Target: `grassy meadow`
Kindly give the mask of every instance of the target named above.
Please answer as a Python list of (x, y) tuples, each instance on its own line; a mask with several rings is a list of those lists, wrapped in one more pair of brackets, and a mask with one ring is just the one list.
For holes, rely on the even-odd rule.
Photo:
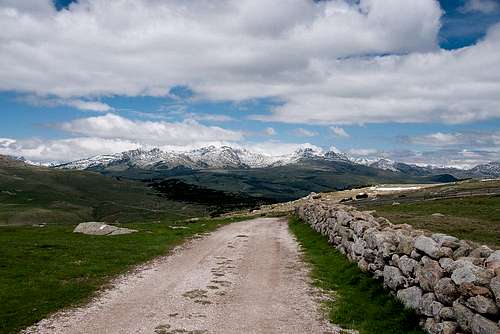
[(410, 224), (417, 228), (437, 232), (450, 234), (460, 238), (487, 244), (498, 248), (500, 245), (500, 196), (469, 196), (467, 197), (418, 201), (411, 203), (402, 203), (398, 205), (379, 205), (364, 207), (364, 209), (376, 210), (375, 215), (382, 216), (394, 223), (405, 223)]

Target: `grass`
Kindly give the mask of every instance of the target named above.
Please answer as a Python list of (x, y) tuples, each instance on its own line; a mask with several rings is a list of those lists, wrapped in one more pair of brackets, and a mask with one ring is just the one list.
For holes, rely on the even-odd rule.
[(333, 301), (326, 302), (326, 306), (329, 312), (329, 317), (332, 322), (346, 329), (356, 329), (362, 334), (421, 334), (425, 333), (419, 328), (417, 317), (413, 311), (406, 309), (386, 290), (382, 289), (382, 284), (361, 271), (356, 265), (349, 262), (344, 256), (328, 243), (326, 238), (315, 231), (309, 226), (296, 217), (291, 217), (288, 224), (304, 250), (305, 259), (312, 265), (312, 276), (318, 287), (328, 292), (332, 292), (335, 297)]
[[(496, 247), (500, 246), (500, 196), (471, 196), (461, 198), (443, 199), (428, 201), (419, 201), (411, 203), (402, 203), (399, 205), (390, 205), (370, 206), (365, 209), (376, 210), (376, 215), (386, 217), (394, 223), (405, 223), (410, 224), (417, 228), (438, 232), (450, 234), (460, 238), (488, 244)], [(438, 215), (433, 216), (434, 213), (439, 213), (444, 216)]]
[(139, 229), (139, 233), (117, 236), (93, 236), (71, 233), (74, 226), (57, 224), (44, 227), (20, 226), (0, 227), (0, 333), (14, 333), (34, 323), (59, 309), (87, 301), (97, 290), (119, 274), (124, 272), (133, 266), (163, 254), (187, 238), (199, 233), (211, 231), (221, 225), (243, 219), (241, 218), (225, 218), (227, 219), (202, 220), (188, 224), (188, 229), (171, 229), (172, 223), (156, 223), (126, 224), (122, 226)]
[(7, 158), (0, 155), (0, 225), (24, 225), (45, 223), (52, 224), (59, 224), (63, 223), (74, 224), (85, 221), (127, 222), (142, 221), (147, 218), (154, 219), (167, 216), (173, 220), (177, 220), (207, 214), (206, 206), (169, 200), (159, 197), (157, 192), (141, 182), (135, 182), (108, 177), (92, 172), (69, 170), (61, 170), (30, 166)]

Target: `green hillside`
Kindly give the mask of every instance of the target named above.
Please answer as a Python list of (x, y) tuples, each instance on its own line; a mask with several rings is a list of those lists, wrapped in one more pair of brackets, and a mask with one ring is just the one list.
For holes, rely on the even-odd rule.
[(174, 220), (206, 214), (206, 206), (170, 200), (160, 197), (154, 189), (147, 187), (144, 183), (107, 177), (97, 173), (84, 171), (69, 171), (30, 166), (0, 155), (0, 225), (54, 223), (78, 223), (84, 221), (94, 220), (110, 222), (124, 222), (141, 221), (165, 218)]

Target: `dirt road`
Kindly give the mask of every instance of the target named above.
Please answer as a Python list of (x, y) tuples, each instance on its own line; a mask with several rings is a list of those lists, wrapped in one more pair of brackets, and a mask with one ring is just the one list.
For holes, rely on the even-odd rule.
[(198, 334), (205, 333), (298, 333), (339, 333), (339, 329), (328, 324), (321, 316), (317, 299), (322, 296), (310, 285), (307, 267), (301, 262), (297, 243), (289, 233), (286, 220), (263, 218), (227, 225), (201, 239), (191, 241), (175, 250), (171, 255), (160, 258), (117, 280), (113, 288), (105, 291), (95, 300), (86, 306), (57, 314), (28, 329), (27, 333), (159, 333), (165, 334), (184, 333)]

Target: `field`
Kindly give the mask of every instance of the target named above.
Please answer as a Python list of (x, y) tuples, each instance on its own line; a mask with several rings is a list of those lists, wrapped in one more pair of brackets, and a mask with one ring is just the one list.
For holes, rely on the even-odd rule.
[(498, 247), (500, 246), (500, 196), (474, 196), (472, 197), (467, 197), (414, 202), (415, 203), (403, 203), (396, 205), (369, 206), (368, 209), (376, 210), (375, 215), (382, 216), (389, 219), (392, 223), (405, 223), (410, 224), (417, 228), (454, 235), (462, 239), (466, 239), (483, 243)]
[(207, 214), (207, 207), (202, 205), (185, 203), (161, 198), (156, 191), (148, 187), (144, 183), (123, 180), (103, 176), (97, 173), (78, 171), (67, 171), (27, 166), (22, 163), (0, 156), (0, 225), (19, 225), (53, 223), (68, 223), (72, 224), (92, 220), (111, 222), (132, 222), (138, 220), (155, 220), (168, 218), (174, 220)]
[(317, 286), (325, 291), (333, 294), (333, 299), (326, 302), (325, 306), (329, 314), (330, 320), (344, 328), (355, 329), (362, 334), (421, 334), (425, 333), (418, 327), (418, 318), (413, 312), (406, 309), (387, 291), (383, 289), (381, 283), (372, 278), (367, 274), (360, 271), (356, 265), (349, 262), (344, 255), (328, 244), (327, 239), (315, 231), (308, 225), (302, 222), (297, 217), (292, 217), (289, 222), (289, 226), (304, 250), (305, 259), (312, 265), (312, 276)]
[(500, 246), (500, 181), (481, 182), (474, 180), (428, 188), (416, 191), (404, 192), (387, 196), (380, 196), (375, 200), (367, 199), (352, 203), (363, 210), (375, 210), (374, 215), (384, 217), (395, 223), (405, 223), (410, 224), (417, 228), (437, 232), (450, 234), (461, 238), (496, 247)]
[[(71, 233), (74, 226), (55, 224), (44, 227), (18, 226), (0, 227), (0, 333), (12, 333), (41, 319), (56, 310), (88, 300), (93, 293), (115, 276), (126, 271), (136, 264), (144, 262), (156, 256), (164, 254), (170, 249), (184, 240), (197, 234), (213, 230), (219, 225), (238, 220), (239, 218), (202, 220), (186, 224), (181, 222), (173, 223), (169, 220), (159, 223), (127, 224), (123, 226), (139, 229), (138, 233), (118, 236), (93, 236)], [(187, 228), (172, 229), (177, 225), (189, 226)]]

